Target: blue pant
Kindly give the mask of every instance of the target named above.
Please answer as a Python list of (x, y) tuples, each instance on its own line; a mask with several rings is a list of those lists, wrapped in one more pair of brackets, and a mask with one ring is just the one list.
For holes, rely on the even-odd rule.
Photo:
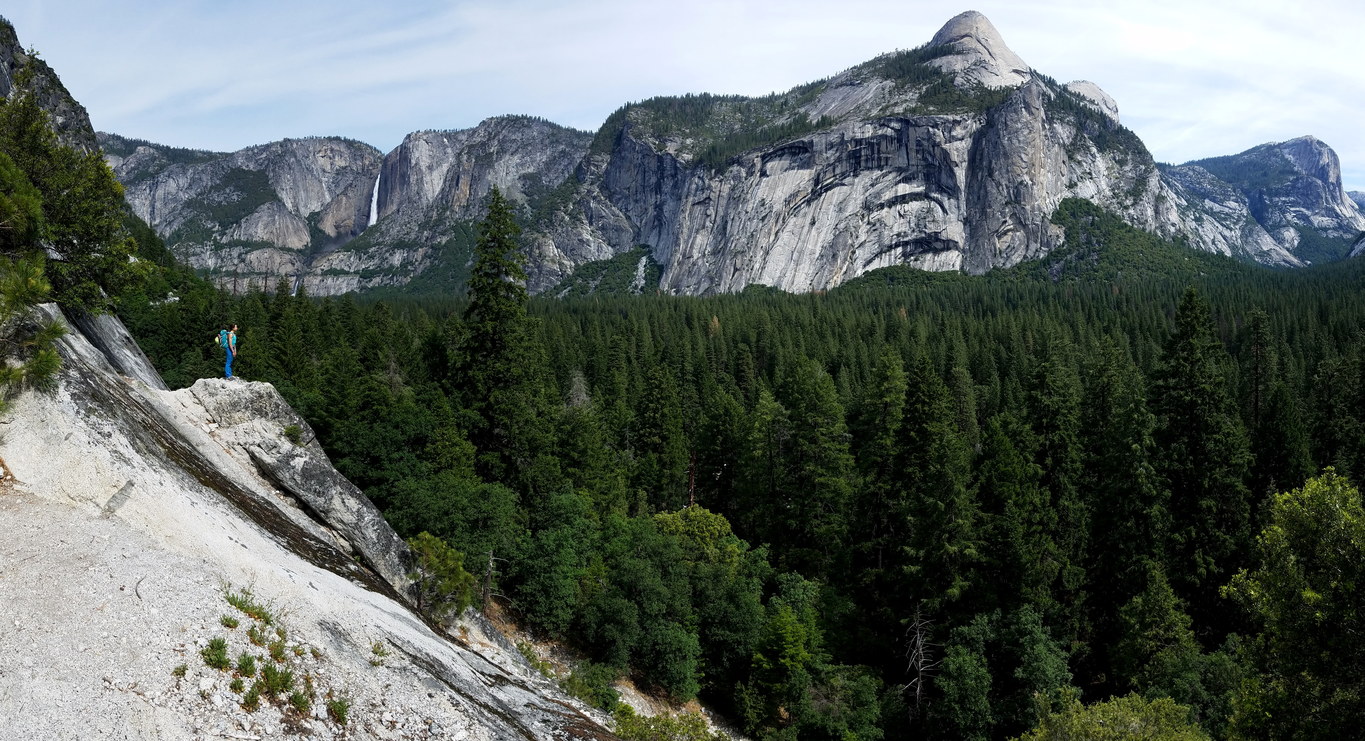
[(230, 350), (226, 352), (225, 371), (225, 377), (229, 379), (233, 378), (232, 370), (232, 366), (234, 355)]

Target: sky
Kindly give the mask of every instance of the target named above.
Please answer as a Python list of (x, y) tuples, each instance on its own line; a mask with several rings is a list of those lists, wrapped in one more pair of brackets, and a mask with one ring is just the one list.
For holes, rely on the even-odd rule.
[(528, 114), (592, 132), (620, 105), (654, 96), (696, 93), (762, 95), (826, 77), (890, 51), (921, 46), (951, 17), (970, 8), (986, 14), (1011, 49), (1033, 68), (1060, 81), (1092, 80), (1117, 100), (1123, 123), (1141, 137), (1157, 160), (1174, 163), (1243, 151), (1262, 143), (1313, 135), (1329, 144), (1340, 157), (1347, 190), (1365, 190), (1365, 65), (1361, 65), (1365, 4), (1355, 0), (1053, 0), (977, 0), (959, 5), (921, 0), (678, 0), (667, 4), (633, 0), (399, 0), (395, 2), (344, 0), (8, 0), (0, 13), (15, 25), (21, 42), (46, 60), (88, 112), (96, 129), (175, 146), (224, 151), (296, 136), (348, 136), (389, 152), (412, 130), (469, 128), (491, 115)]

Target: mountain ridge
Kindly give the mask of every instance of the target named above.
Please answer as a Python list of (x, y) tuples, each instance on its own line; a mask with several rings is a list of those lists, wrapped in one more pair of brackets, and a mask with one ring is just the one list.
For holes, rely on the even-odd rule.
[[(1159, 167), (1138, 137), (1119, 123), (1118, 103), (1093, 82), (1059, 83), (1032, 69), (1011, 51), (987, 17), (970, 10), (949, 20), (928, 44), (880, 55), (828, 78), (757, 98), (703, 94), (652, 98), (618, 108), (593, 135), (518, 116), (491, 118), (468, 130), (413, 132), (378, 165), (366, 161), (374, 205), (366, 209), (356, 194), (350, 230), (306, 231), (309, 215), (287, 208), (265, 211), (249, 224), (218, 224), (210, 239), (176, 240), (163, 206), (156, 212), (135, 192), (135, 211), (155, 226), (175, 252), (225, 285), (224, 273), (250, 274), (254, 286), (288, 275), (316, 295), (403, 285), (431, 270), (437, 290), (460, 290), (472, 246), (467, 238), (489, 188), (499, 186), (522, 211), (532, 291), (550, 290), (583, 265), (646, 247), (663, 272), (659, 290), (677, 293), (735, 292), (754, 282), (791, 291), (824, 290), (877, 267), (894, 264), (978, 273), (1048, 253), (1061, 244), (1061, 233), (1047, 218), (1064, 198), (1083, 197), (1162, 238), (1182, 237), (1195, 248), (1287, 268), (1344, 257), (1364, 217), (1343, 192), (1336, 155), (1318, 140), (1293, 140), (1272, 146), (1295, 173), (1287, 190), (1232, 183), (1203, 167), (1248, 154)], [(112, 153), (116, 171), (129, 179), (126, 156)]]

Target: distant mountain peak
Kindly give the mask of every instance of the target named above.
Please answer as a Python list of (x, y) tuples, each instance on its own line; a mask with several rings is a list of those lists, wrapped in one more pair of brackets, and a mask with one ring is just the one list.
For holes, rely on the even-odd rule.
[(1301, 171), (1327, 182), (1340, 192), (1340, 197), (1345, 198), (1344, 188), (1341, 187), (1341, 177), (1339, 159), (1333, 150), (1325, 143), (1313, 136), (1307, 135), (1277, 144), (1279, 150)]
[(966, 11), (949, 20), (935, 35), (929, 43), (930, 47), (949, 46), (955, 49), (956, 53), (933, 60), (932, 64), (958, 77), (959, 85), (977, 83), (990, 87), (1016, 87), (1027, 81), (1031, 71), (1028, 65), (1006, 45), (1001, 35), (986, 16), (976, 11)]

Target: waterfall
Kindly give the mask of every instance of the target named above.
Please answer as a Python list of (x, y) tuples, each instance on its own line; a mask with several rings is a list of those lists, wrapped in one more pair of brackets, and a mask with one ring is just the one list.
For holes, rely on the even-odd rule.
[(380, 171), (376, 176), (373, 189), (368, 223), (367, 228), (374, 225), (378, 218), (378, 206), (380, 182), (382, 175), (382, 164)]

